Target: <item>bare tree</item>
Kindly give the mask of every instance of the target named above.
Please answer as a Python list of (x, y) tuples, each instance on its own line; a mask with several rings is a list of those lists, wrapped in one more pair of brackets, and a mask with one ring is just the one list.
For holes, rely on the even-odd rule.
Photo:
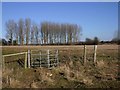
[(49, 31), (49, 23), (47, 22), (42, 22), (41, 25), (41, 34), (42, 38), (41, 36), (43, 43), (43, 44), (47, 44), (49, 41), (48, 37)]
[(35, 41), (34, 37), (35, 35), (34, 26), (32, 26), (31, 29), (31, 34), (30, 32), (31, 40), (31, 44), (34, 44), (34, 39)]
[(41, 23), (41, 32), (42, 44), (45, 44), (45, 23)]
[(17, 23), (15, 23), (15, 28), (14, 35), (17, 45), (18, 43), (19, 32)]
[(19, 22), (19, 39), (20, 45), (23, 45), (24, 43), (24, 32), (23, 34), (24, 30), (24, 23), (23, 19), (20, 19)]
[(16, 29), (15, 25), (15, 21), (13, 20), (8, 20), (6, 23), (6, 29), (7, 35), (6, 35), (9, 40), (10, 40), (12, 45), (13, 45), (14, 32)]
[(30, 41), (32, 45), (33, 44), (39, 44), (41, 42), (43, 44), (59, 44), (63, 43), (63, 44), (67, 43), (71, 44), (75, 42), (78, 42), (81, 34), (80, 35), (81, 31), (81, 27), (76, 24), (72, 24), (64, 23), (62, 24), (50, 22), (42, 22), (38, 28), (38, 25), (35, 23), (31, 24), (31, 21), (28, 17), (26, 20), (25, 18), (25, 23), (23, 19), (20, 19), (18, 22), (18, 24), (12, 20), (9, 20), (6, 24), (7, 35), (9, 39), (12, 43), (13, 45), (13, 39), (15, 39), (18, 43), (19, 41), (20, 45), (23, 45), (25, 43), (27, 45), (28, 45)]
[(28, 18), (26, 19), (25, 20), (25, 30), (26, 40), (26, 44), (27, 46), (29, 42), (30, 32), (31, 24), (31, 20)]
[(35, 44), (38, 44), (39, 37), (37, 36), (39, 36), (39, 32), (38, 27), (36, 24), (33, 24), (33, 28), (35, 37)]

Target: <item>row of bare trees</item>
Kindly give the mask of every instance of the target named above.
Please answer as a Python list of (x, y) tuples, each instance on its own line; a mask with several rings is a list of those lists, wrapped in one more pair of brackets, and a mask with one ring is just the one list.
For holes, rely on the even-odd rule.
[(22, 19), (21, 19), (17, 22), (16, 22), (13, 20), (8, 20), (5, 25), (6, 25), (6, 29), (7, 31), (6, 35), (9, 40), (11, 40), (11, 44), (13, 45), (13, 42), (16, 41), (16, 43), (22, 45), (27, 44), (25, 45), (32, 44), (65, 44), (69, 43), (70, 44), (74, 43), (79, 42), (81, 30), (80, 26), (79, 26), (76, 24), (70, 24), (66, 23), (62, 24), (49, 22), (43, 22), (38, 25), (39, 24), (33, 23), (30, 21), (32, 20), (28, 18), (24, 20)]

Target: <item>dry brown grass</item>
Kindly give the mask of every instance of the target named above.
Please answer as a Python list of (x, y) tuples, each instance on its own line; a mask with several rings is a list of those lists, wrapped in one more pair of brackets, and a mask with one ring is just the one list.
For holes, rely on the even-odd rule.
[[(8, 51), (7, 50), (9, 51), (10, 49), (11, 53), (16, 52), (20, 52), (28, 50), (28, 49), (32, 50), (36, 49), (34, 50), (38, 49), (36, 50), (41, 49), (39, 50), (44, 49), (44, 50), (48, 49), (52, 49), (65, 50), (80, 50), (84, 48), (84, 46), (82, 45), (76, 45), (78, 46), (72, 45), (68, 46), (62, 45), (64, 46), (2, 46), (2, 50), (4, 54), (4, 51)], [(109, 49), (110, 50), (114, 50), (118, 49), (118, 45), (98, 45), (98, 49), (103, 49), (104, 50)], [(87, 49), (93, 49), (94, 47), (94, 45), (87, 45)]]
[[(95, 67), (92, 62), (93, 58), (93, 51), (91, 51), (93, 48), (94, 47), (90, 45), (88, 46), (87, 47), (87, 62), (86, 66), (84, 66), (82, 61), (83, 59), (83, 46), (9, 46), (11, 47), (6, 46), (2, 47), (3, 54), (6, 54), (19, 52), (26, 51), (29, 49), (35, 50), (42, 49), (40, 50), (53, 49), (59, 49), (59, 58), (60, 62), (59, 66), (54, 68), (51, 70), (50, 70), (46, 68), (30, 68), (32, 69), (16, 68), (12, 69), (8, 68), (7, 67), (5, 71), (3, 71), (3, 78), (4, 80), (3, 87), (22, 88), (58, 88), (65, 87), (69, 88), (92, 87), (105, 87), (119, 87), (120, 82), (117, 82), (116, 78), (114, 77), (117, 77), (118, 69), (117, 59), (118, 53), (118, 45), (98, 45), (97, 56), (97, 64)], [(7, 82), (7, 77), (8, 75), (11, 79), (10, 85), (8, 82), (7, 84)], [(10, 65), (9, 63), (8, 67)]]

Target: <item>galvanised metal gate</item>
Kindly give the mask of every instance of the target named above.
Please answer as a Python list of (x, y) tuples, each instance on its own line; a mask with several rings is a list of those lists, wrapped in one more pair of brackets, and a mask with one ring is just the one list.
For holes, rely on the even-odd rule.
[(59, 62), (58, 57), (58, 50), (31, 50), (30, 53), (31, 58), (30, 56), (31, 60), (30, 58), (30, 66), (33, 67), (48, 67), (49, 68), (57, 66)]

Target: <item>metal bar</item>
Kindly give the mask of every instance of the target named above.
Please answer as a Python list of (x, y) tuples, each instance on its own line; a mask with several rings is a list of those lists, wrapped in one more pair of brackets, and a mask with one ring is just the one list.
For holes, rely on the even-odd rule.
[[(32, 54), (32, 56), (36, 55), (37, 56), (41, 55), (39, 54)], [(45, 56), (49, 54), (40, 54), (42, 55), (40, 56)]]
[(53, 56), (55, 57), (55, 55), (49, 55), (50, 57)]
[(58, 65), (56, 63), (52, 63), (54, 64), (50, 64), (53, 65)]

